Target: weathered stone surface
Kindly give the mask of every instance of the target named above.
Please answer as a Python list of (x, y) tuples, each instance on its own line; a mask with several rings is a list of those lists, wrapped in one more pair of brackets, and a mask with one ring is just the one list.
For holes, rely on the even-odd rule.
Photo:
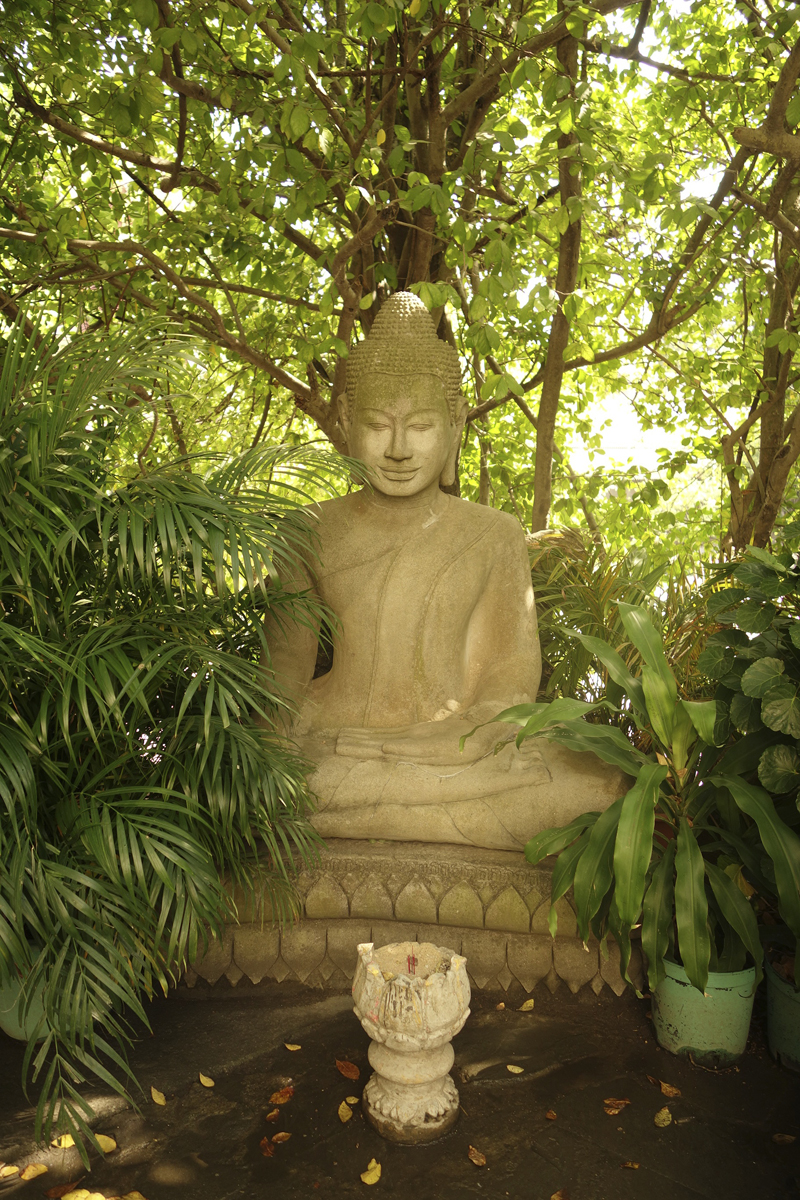
[(537, 910), (545, 898), (542, 892), (537, 887), (532, 887), (524, 896), (525, 902), (531, 915)]
[(473, 932), (465, 930), (462, 936), (461, 954), (466, 958), (468, 972), (478, 988), (485, 988), (490, 981), (494, 980), (506, 965), (506, 937), (500, 933), (487, 931)]
[(394, 909), (396, 920), (403, 922), (420, 922), (435, 923), (437, 918), (436, 905), (430, 890), (420, 880), (416, 879), (407, 883), (396, 899)]
[(573, 993), (577, 993), (583, 985), (591, 981), (598, 971), (598, 952), (596, 944), (584, 950), (583, 943), (576, 939), (556, 938), (553, 944), (553, 963), (558, 976), (566, 982)]
[(487, 929), (499, 930), (522, 933), (526, 933), (530, 930), (531, 915), (525, 902), (514, 887), (506, 887), (491, 903), (486, 912), (485, 924)]
[(444, 948), (450, 949), (457, 954), (461, 953), (462, 936), (464, 931), (455, 927), (429, 924), (420, 924), (417, 928), (416, 941), (421, 942), (428, 942)]
[(376, 949), (393, 942), (406, 941), (418, 941), (416, 924), (400, 922), (381, 922), (373, 921), (371, 927), (371, 935), (368, 940), (372, 941)]
[(225, 976), (232, 986), (236, 986), (243, 977), (245, 973), (233, 961), (226, 971)]
[(604, 981), (602, 976), (599, 971), (598, 974), (591, 980), (590, 985), (595, 995), (599, 995), (604, 986)]
[(308, 918), (315, 919), (336, 919), (347, 918), (349, 914), (348, 898), (342, 886), (330, 875), (324, 874), (312, 885), (305, 898), (305, 913)]
[(358, 958), (357, 945), (372, 940), (370, 922), (350, 920), (328, 924), (327, 950), (328, 956), (346, 978), (352, 978)]
[(352, 895), (350, 906), (351, 915), (355, 918), (366, 918), (382, 920), (391, 920), (393, 915), (393, 903), (385, 885), (377, 875), (371, 873), (370, 876), (358, 885)]
[(223, 976), (231, 964), (233, 943), (233, 928), (227, 928), (224, 937), (221, 941), (210, 937), (207, 950), (201, 959), (192, 964), (195, 972), (209, 983), (214, 984)]
[(306, 921), (297, 925), (284, 929), (281, 938), (281, 956), (287, 966), (301, 982), (305, 982), (309, 975), (321, 965), (326, 953), (327, 932), (326, 923), (322, 921), (318, 922)]
[(552, 994), (554, 994), (560, 986), (562, 982), (555, 970), (555, 966), (551, 966), (550, 970), (545, 978), (544, 983)]
[(233, 957), (236, 964), (255, 985), (263, 978), (272, 976), (272, 969), (280, 953), (280, 934), (277, 928), (268, 927), (262, 928), (260, 924), (236, 926), (233, 931)]
[(528, 934), (524, 935), (512, 935), (507, 937), (507, 960), (510, 971), (529, 993), (539, 981), (546, 978), (553, 965), (553, 943), (549, 936)]
[[(573, 910), (566, 899), (563, 897), (557, 901), (555, 906), (558, 919), (557, 938), (574, 938), (577, 933), (577, 921)], [(548, 898), (534, 912), (531, 921), (531, 932), (549, 934), (549, 913), (551, 905)]]
[(269, 972), (269, 976), (276, 979), (278, 983), (281, 982), (293, 973), (285, 962), (282, 957), (278, 957)]
[(484, 921), (484, 911), (480, 898), (469, 884), (462, 882), (451, 888), (444, 896), (439, 904), (438, 921), (440, 925), (483, 929)]

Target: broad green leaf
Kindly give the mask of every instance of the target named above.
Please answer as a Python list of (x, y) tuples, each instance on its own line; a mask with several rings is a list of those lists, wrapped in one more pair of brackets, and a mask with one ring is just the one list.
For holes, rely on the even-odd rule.
[(517, 747), (524, 740), (551, 725), (571, 721), (604, 706), (605, 702), (589, 703), (569, 698), (559, 698), (547, 705), (540, 711), (531, 716), (517, 735), (516, 740)]
[(591, 812), (580, 815), (567, 825), (562, 827), (548, 829), (536, 835), (526, 844), (524, 852), (526, 860), (533, 865), (552, 854), (558, 854), (566, 847), (589, 826), (595, 822), (600, 813)]
[(740, 939), (756, 965), (756, 984), (761, 981), (763, 953), (757, 921), (752, 907), (741, 891), (725, 872), (709, 861), (705, 861), (705, 868), (712, 890), (723, 915)]
[(621, 730), (613, 726), (593, 725), (581, 720), (569, 722), (540, 732), (537, 736), (547, 740), (551, 740), (578, 752), (593, 752), (604, 761), (621, 769), (627, 774), (635, 776), (640, 766), (648, 761), (647, 757), (636, 749)]
[(665, 656), (661, 637), (653, 625), (647, 610), (641, 606), (619, 602), (617, 606), (625, 628), (629, 638), (651, 670), (661, 675), (665, 683), (669, 685), (670, 680), (674, 681)]
[(705, 701), (689, 701), (681, 699), (680, 705), (688, 715), (695, 729), (702, 740), (709, 745), (714, 745), (714, 733), (718, 715), (717, 702), (713, 700)]
[(764, 724), (761, 718), (761, 710), (762, 704), (761, 699), (738, 693), (732, 697), (729, 711), (730, 719), (735, 728), (742, 733), (751, 733), (756, 732), (764, 728)]
[(727, 674), (734, 662), (734, 655), (732, 651), (724, 646), (716, 644), (707, 646), (697, 659), (697, 670), (711, 679), (718, 680)]
[(580, 837), (559, 854), (553, 869), (551, 884), (551, 904), (548, 917), (548, 925), (551, 937), (556, 938), (558, 917), (556, 907), (557, 901), (562, 898), (573, 884), (576, 867), (588, 845), (588, 834), (585, 830)]
[(649, 762), (640, 768), (636, 782), (623, 799), (613, 857), (613, 867), (615, 882), (614, 892), (616, 908), (622, 927), (630, 930), (640, 919), (645, 880), (652, 853), (655, 812), (661, 785), (668, 773), (668, 767)]
[(758, 828), (765, 851), (771, 859), (774, 869), (779, 911), (795, 936), (800, 937), (800, 837), (780, 819), (770, 796), (762, 789), (731, 776), (715, 775), (709, 781), (717, 786), (727, 787), (739, 808), (754, 820)]
[(682, 964), (693, 986), (702, 992), (707, 982), (711, 949), (708, 921), (708, 903), (705, 891), (704, 859), (691, 827), (685, 817), (681, 817), (677, 839), (675, 891), (675, 910), (678, 946)]
[(758, 776), (761, 783), (768, 791), (781, 794), (793, 791), (800, 785), (800, 756), (794, 746), (781, 743), (766, 749), (762, 755), (758, 767)]
[(744, 694), (753, 697), (763, 697), (778, 682), (784, 671), (784, 663), (777, 658), (765, 657), (756, 662), (745, 671), (741, 679), (741, 687)]
[(676, 681), (667, 667), (666, 673), (652, 668), (645, 662), (642, 669), (642, 682), (649, 721), (662, 746), (669, 747), (672, 741), (675, 724), (677, 689)]
[(648, 962), (648, 982), (652, 992), (665, 975), (663, 961), (669, 947), (674, 919), (674, 897), (673, 874), (676, 843), (674, 838), (669, 841), (653, 871), (651, 881), (644, 895), (642, 925), (642, 947)]
[(786, 734), (795, 739), (800, 738), (800, 697), (796, 687), (787, 680), (781, 680), (768, 691), (762, 700), (761, 717), (764, 724), (775, 731)]
[(624, 692), (639, 711), (646, 712), (641, 681), (632, 675), (618, 652), (599, 638), (568, 630), (567, 634), (578, 638), (584, 647), (600, 661), (608, 672), (609, 676)]
[(577, 866), (573, 885), (579, 932), (584, 941), (588, 940), (590, 921), (599, 908), (611, 885), (614, 847), (623, 800), (622, 796), (615, 801), (600, 815), (589, 834), (587, 847)]

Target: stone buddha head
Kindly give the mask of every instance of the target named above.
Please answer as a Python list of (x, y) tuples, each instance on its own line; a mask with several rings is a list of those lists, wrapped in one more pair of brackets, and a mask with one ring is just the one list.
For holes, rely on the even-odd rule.
[(459, 445), (469, 403), (461, 393), (461, 368), (456, 350), (437, 337), (433, 321), (424, 304), (410, 292), (398, 292), (384, 303), (367, 338), (352, 349), (347, 366), (347, 391), (339, 396), (341, 420), (350, 455), (364, 463), (371, 485), (384, 496), (415, 497), (453, 483)]

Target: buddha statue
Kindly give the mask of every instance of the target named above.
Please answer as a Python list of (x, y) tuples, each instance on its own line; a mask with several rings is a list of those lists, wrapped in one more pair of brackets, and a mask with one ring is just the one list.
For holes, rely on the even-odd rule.
[(485, 725), (459, 749), (462, 736), (510, 705), (536, 699), (541, 667), (534, 600), (524, 534), (517, 520), (505, 512), (459, 499), (440, 489), (454, 481), (458, 449), (468, 409), (456, 350), (438, 338), (428, 310), (412, 293), (399, 292), (384, 303), (367, 338), (353, 349), (348, 360), (346, 394), (340, 397), (341, 420), (350, 456), (362, 462), (369, 484), (350, 494), (311, 506), (320, 557), (286, 585), (311, 589), (336, 617), (332, 668), (314, 679), (319, 639), (314, 629), (301, 624), (267, 627), (273, 672), (295, 706), (292, 736), (314, 767), (309, 782), (318, 804), (311, 821), (323, 837), (406, 840), (473, 845), (493, 849), (520, 849), (534, 833), (592, 808), (603, 808), (625, 790), (622, 776), (593, 758), (541, 740), (495, 747), (510, 731), (508, 724)]

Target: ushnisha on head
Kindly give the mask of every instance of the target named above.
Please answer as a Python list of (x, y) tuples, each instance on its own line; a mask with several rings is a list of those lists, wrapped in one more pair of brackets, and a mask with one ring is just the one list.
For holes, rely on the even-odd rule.
[(347, 391), (339, 396), (341, 418), (350, 454), (366, 463), (372, 487), (385, 495), (400, 498), (430, 492), (454, 482), (456, 457), (468, 405), (461, 391), (461, 368), (456, 350), (437, 337), (434, 324), (424, 304), (410, 292), (398, 292), (384, 303), (367, 338), (352, 350), (347, 365)]

